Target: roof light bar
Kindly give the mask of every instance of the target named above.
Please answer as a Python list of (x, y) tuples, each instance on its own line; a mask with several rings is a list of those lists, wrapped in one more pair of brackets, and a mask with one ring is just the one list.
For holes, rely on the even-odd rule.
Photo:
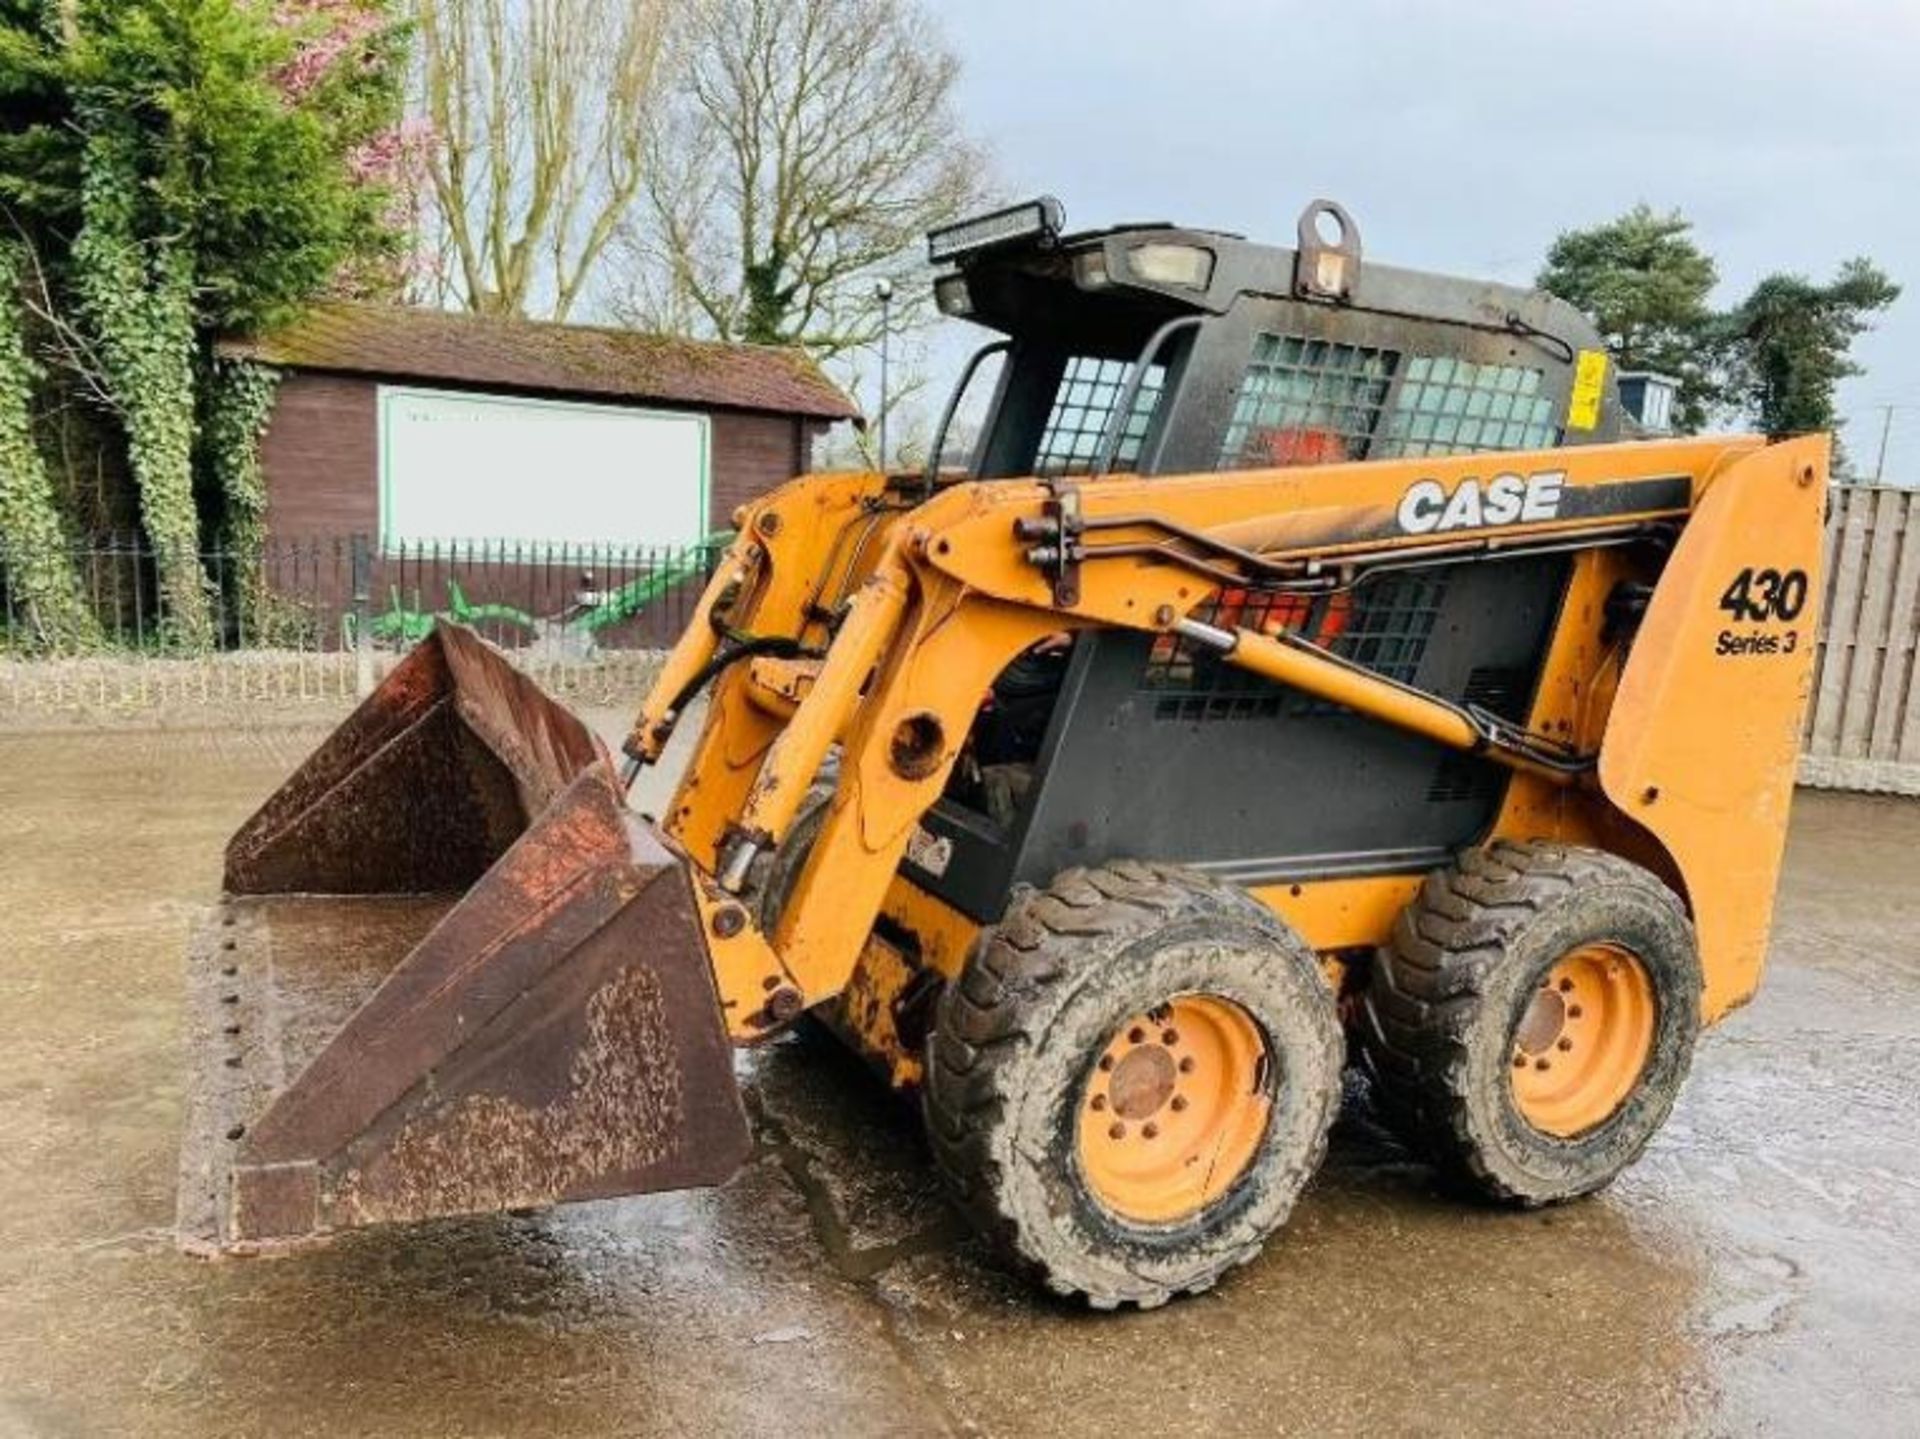
[(928, 259), (935, 264), (953, 260), (962, 255), (993, 247), (1038, 238), (1044, 245), (1056, 241), (1064, 225), (1064, 208), (1058, 198), (1043, 196), (1034, 200), (933, 230), (928, 235)]

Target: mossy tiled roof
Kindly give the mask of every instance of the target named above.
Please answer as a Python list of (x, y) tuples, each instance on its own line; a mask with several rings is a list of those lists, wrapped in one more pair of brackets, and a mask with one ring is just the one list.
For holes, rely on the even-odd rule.
[(618, 329), (566, 325), (425, 309), (338, 302), (317, 307), (293, 325), (258, 337), (230, 337), (218, 347), (223, 355), (250, 358), (282, 369), (357, 374), (398, 381), (423, 381), (629, 401), (743, 409), (835, 420), (857, 418), (858, 410), (803, 351), (763, 346), (725, 344)]

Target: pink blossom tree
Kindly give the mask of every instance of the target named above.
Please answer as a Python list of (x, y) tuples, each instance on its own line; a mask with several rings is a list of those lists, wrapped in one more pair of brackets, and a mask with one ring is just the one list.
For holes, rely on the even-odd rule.
[(435, 136), (431, 124), (402, 115), (402, 77), (406, 47), (394, 0), (270, 0), (271, 22), (293, 40), (292, 54), (273, 74), (272, 81), (290, 106), (316, 110), (342, 130), (347, 178), (356, 186), (381, 196), (380, 216), (394, 243), (391, 254), (374, 261), (363, 256), (349, 262), (336, 279), (336, 290), (353, 296), (402, 293), (416, 276), (423, 254), (419, 241), (422, 196)]

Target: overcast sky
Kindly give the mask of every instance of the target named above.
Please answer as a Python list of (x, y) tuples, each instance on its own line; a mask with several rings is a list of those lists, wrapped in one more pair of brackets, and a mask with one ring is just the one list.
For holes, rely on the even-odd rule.
[(1315, 195), (1340, 199), (1356, 217), (1369, 256), (1413, 267), (1529, 282), (1557, 230), (1607, 219), (1639, 200), (1684, 211), (1721, 267), (1721, 302), (1736, 301), (1762, 273), (1785, 268), (1824, 278), (1847, 256), (1869, 254), (1910, 292), (1856, 351), (1870, 372), (1842, 392), (1850, 446), (1863, 469), (1874, 464), (1883, 403), (1910, 406), (1896, 415), (1887, 478), (1920, 485), (1920, 0), (1783, 0), (1562, 3), (1515, 0), (1322, 0), (958, 0), (938, 10), (965, 63), (962, 109), (1010, 194), (1057, 193), (1074, 227), (1159, 218), (1290, 244), (1298, 212)]

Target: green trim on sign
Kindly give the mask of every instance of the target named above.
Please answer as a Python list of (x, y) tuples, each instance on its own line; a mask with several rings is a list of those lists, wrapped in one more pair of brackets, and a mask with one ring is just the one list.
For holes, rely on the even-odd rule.
[[(710, 533), (715, 521), (711, 511), (711, 417), (701, 412), (698, 416), (700, 424), (700, 477), (699, 528), (704, 536)], [(729, 525), (731, 517), (723, 517), (720, 523)]]
[[(691, 539), (667, 541), (624, 537), (610, 539), (611, 543), (700, 545), (711, 526), (712, 417), (704, 412), (506, 395), (484, 392), (380, 384), (377, 388), (378, 505), (379, 547), (384, 551), (392, 542), (392, 440), (391, 405), (411, 399), (448, 400), (509, 410), (542, 409), (573, 412), (585, 410), (627, 417), (646, 418), (694, 424), (697, 428), (699, 449), (698, 512)], [(441, 537), (480, 540), (515, 540), (514, 536), (449, 536)], [(605, 537), (582, 536), (579, 542), (591, 542)]]
[(389, 403), (394, 393), (391, 387), (382, 385), (377, 388), (377, 439), (378, 461), (377, 487), (378, 499), (378, 529), (377, 548), (384, 554), (390, 543), (391, 487), (391, 426), (389, 420)]

